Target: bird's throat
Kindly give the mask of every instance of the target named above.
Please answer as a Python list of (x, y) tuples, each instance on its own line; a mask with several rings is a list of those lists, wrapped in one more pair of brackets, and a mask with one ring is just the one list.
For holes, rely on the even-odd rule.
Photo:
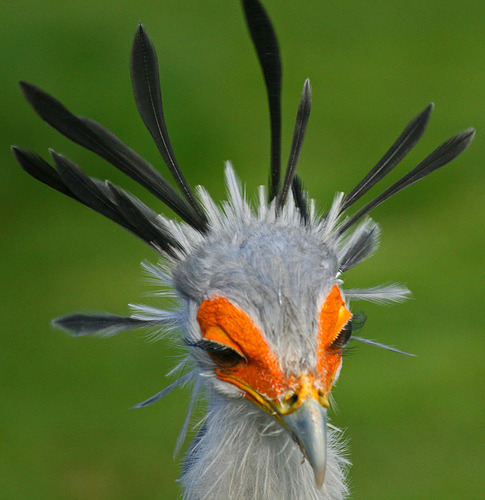
[(327, 471), (324, 487), (320, 490), (316, 488), (313, 471), (309, 464), (304, 458), (300, 449), (288, 433), (281, 425), (250, 402), (243, 399), (232, 399), (213, 394), (210, 400), (206, 423), (193, 440), (186, 455), (181, 480), (184, 487), (184, 498), (192, 500), (206, 498), (215, 499), (240, 498), (309, 500), (314, 499), (340, 499), (345, 498), (347, 491), (345, 483), (345, 460), (338, 456), (335, 443), (335, 433), (330, 432)]

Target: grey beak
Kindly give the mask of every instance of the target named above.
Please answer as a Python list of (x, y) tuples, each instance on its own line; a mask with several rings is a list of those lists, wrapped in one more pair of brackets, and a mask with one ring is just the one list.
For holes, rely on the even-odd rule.
[(314, 398), (308, 398), (304, 402), (297, 410), (287, 415), (280, 415), (288, 429), (300, 445), (313, 470), (317, 488), (320, 489), (324, 483), (326, 468), (327, 440), (327, 409), (319, 404)]

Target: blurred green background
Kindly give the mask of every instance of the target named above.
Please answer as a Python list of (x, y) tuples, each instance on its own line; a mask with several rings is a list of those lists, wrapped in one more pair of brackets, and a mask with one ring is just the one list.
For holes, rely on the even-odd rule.
[[(113, 179), (159, 209), (159, 203), (113, 168), (44, 125), (23, 100), (16, 82), (21, 79), (36, 83), (68, 105), (76, 113), (96, 119), (166, 172), (133, 104), (127, 65), (131, 42), (138, 21), (142, 20), (158, 50), (166, 117), (176, 155), (192, 185), (203, 183), (217, 199), (224, 199), (223, 160), (231, 159), (251, 194), (267, 177), (269, 140), (265, 94), (259, 68), (246, 31), (238, 1), (207, 0), (109, 1), (2, 0), (0, 10), (1, 165), (0, 326), (0, 498), (44, 499), (176, 498), (181, 492), (175, 481), (180, 468), (171, 453), (187, 406), (188, 390), (180, 390), (154, 406), (136, 412), (129, 407), (161, 389), (167, 382), (164, 375), (184, 354), (166, 342), (148, 343), (142, 336), (128, 333), (109, 340), (86, 338), (74, 340), (51, 328), (49, 319), (73, 311), (107, 311), (126, 315), (129, 301), (161, 305), (141, 276), (139, 262), (158, 258), (151, 250), (112, 223), (27, 177), (14, 162), (8, 145), (17, 144), (46, 155), (48, 146), (67, 155), (96, 177)], [(369, 318), (362, 334), (419, 354), (413, 359), (361, 345), (347, 358), (335, 395), (339, 410), (332, 416), (335, 424), (346, 428), (353, 468), (350, 476), (352, 499), (484, 498), (484, 364), (483, 309), (485, 66), (484, 3), (478, 0), (348, 2), (265, 0), (282, 46), (284, 69), (283, 110), (283, 158), (287, 155), (303, 79), (311, 77), (314, 97), (312, 114), (299, 169), (307, 187), (323, 209), (337, 190), (348, 191), (384, 153), (408, 121), (433, 100), (437, 105), (428, 131), (417, 148), (390, 177), (396, 179), (449, 136), (471, 125), (479, 130), (472, 148), (451, 165), (377, 209), (373, 217), (383, 225), (382, 245), (376, 256), (346, 275), (346, 286), (370, 286), (388, 281), (405, 282), (416, 298), (393, 308), (360, 304)]]

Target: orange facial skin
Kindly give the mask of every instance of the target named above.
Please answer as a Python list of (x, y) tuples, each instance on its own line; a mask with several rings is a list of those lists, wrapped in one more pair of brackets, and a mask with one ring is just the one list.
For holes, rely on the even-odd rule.
[(217, 367), (215, 372), (219, 379), (229, 382), (243, 390), (246, 398), (251, 400), (270, 413), (288, 413), (295, 410), (308, 397), (316, 397), (323, 406), (328, 406), (328, 398), (336, 372), (341, 361), (341, 350), (332, 349), (331, 345), (351, 316), (342, 299), (338, 286), (334, 285), (321, 309), (319, 317), (319, 329), (317, 343), (317, 374), (307, 373), (300, 376), (284, 375), (277, 358), (254, 323), (247, 314), (223, 297), (213, 297), (202, 302), (197, 315), (197, 320), (204, 338), (231, 348), (240, 354), (245, 360), (231, 368)]
[(337, 285), (334, 285), (326, 299), (320, 313), (319, 322), (319, 328), (317, 350), (317, 372), (325, 394), (325, 399), (329, 396), (337, 370), (341, 362), (342, 352), (340, 349), (335, 350), (330, 347), (333, 342), (352, 315), (346, 308)]
[(260, 394), (275, 400), (286, 390), (284, 377), (276, 357), (253, 322), (243, 311), (232, 304), (227, 299), (220, 297), (214, 297), (203, 302), (198, 310), (197, 320), (200, 326), (204, 338), (218, 342), (234, 349), (245, 357), (246, 361), (231, 369), (217, 369), (216, 373), (219, 378), (233, 382), (238, 381), (243, 384), (235, 384), (244, 389), (241, 385), (245, 384)]

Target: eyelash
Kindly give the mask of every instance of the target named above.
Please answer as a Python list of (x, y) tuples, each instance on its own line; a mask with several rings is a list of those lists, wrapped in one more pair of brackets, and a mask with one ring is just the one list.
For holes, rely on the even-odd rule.
[(352, 317), (344, 326), (337, 336), (329, 346), (330, 350), (338, 351), (344, 349), (347, 345), (351, 337), (353, 332), (360, 329), (364, 326), (366, 320), (366, 316), (362, 311), (352, 316)]
[(225, 368), (234, 368), (242, 362), (246, 360), (244, 357), (233, 349), (213, 341), (203, 339), (193, 342), (187, 342), (186, 344), (190, 347), (194, 347), (199, 348), (205, 351), (218, 366)]

